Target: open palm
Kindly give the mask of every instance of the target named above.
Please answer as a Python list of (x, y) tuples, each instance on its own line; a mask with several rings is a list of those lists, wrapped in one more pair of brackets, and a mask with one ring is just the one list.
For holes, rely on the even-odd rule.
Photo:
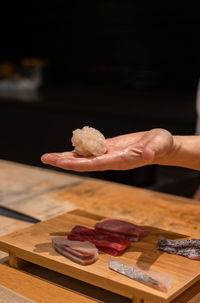
[(106, 153), (97, 157), (85, 157), (77, 155), (77, 153), (73, 151), (69, 152), (53, 153), (44, 154), (41, 158), (41, 162), (64, 169), (78, 171), (91, 171), (114, 170), (127, 170), (150, 164), (155, 164), (162, 157), (173, 151), (173, 136), (167, 131), (163, 129), (152, 129), (152, 130), (143, 132), (131, 133), (107, 139), (107, 146), (108, 148)]

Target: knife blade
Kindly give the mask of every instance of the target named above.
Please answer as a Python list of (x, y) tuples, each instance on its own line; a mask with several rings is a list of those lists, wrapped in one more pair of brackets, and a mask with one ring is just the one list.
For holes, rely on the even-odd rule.
[(0, 215), (3, 216), (16, 219), (19, 220), (28, 222), (33, 223), (38, 223), (42, 221), (38, 219), (31, 216), (27, 215), (23, 213), (9, 208), (4, 206), (0, 206)]

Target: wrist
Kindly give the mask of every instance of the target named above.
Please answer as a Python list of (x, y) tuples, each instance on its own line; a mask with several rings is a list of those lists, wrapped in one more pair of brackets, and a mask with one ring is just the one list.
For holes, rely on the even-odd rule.
[(171, 136), (171, 144), (166, 153), (158, 158), (156, 162), (156, 164), (160, 165), (171, 166), (180, 166), (181, 161), (182, 163), (181, 156), (183, 147), (182, 144), (182, 136)]
[(173, 136), (173, 142), (171, 150), (161, 159), (160, 160), (158, 164), (162, 165), (183, 167), (191, 169), (200, 170), (200, 136)]

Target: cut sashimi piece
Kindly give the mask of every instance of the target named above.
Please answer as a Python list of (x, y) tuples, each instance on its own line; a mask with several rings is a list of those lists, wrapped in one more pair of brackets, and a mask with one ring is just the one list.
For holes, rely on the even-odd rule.
[(162, 251), (166, 252), (170, 254), (174, 254), (186, 257), (193, 260), (197, 260), (200, 261), (200, 249), (198, 248), (192, 247), (188, 247), (176, 248), (168, 246), (158, 246), (158, 249)]
[(109, 268), (117, 272), (130, 278), (146, 285), (155, 289), (159, 290), (163, 292), (167, 292), (172, 286), (173, 282), (171, 277), (167, 275), (161, 273), (150, 271), (148, 271), (141, 269), (135, 265), (134, 266), (127, 264), (121, 262), (116, 260), (110, 259), (109, 266)]
[(118, 256), (120, 255), (130, 246), (131, 242), (130, 240), (124, 239), (116, 236), (110, 235), (108, 235), (97, 230), (87, 228), (83, 226), (77, 225), (71, 231), (68, 235), (68, 239), (70, 240), (83, 241), (88, 241), (92, 243), (101, 251), (109, 254), (114, 256)]
[(84, 265), (88, 265), (94, 263), (98, 258), (98, 250), (95, 246), (95, 245), (88, 241), (83, 242), (81, 241), (71, 241), (67, 239), (57, 237), (52, 239), (52, 244), (55, 250), (59, 253), (73, 261), (79, 264)]
[(193, 260), (197, 260), (200, 261), (200, 239), (177, 240), (172, 240), (161, 237), (158, 241), (157, 247), (159, 251), (160, 250), (166, 252), (170, 254), (175, 254), (183, 256)]
[(164, 246), (168, 246), (176, 248), (187, 247), (195, 247), (200, 249), (200, 239), (193, 239), (179, 240), (175, 240), (167, 239), (163, 237), (160, 237), (159, 241), (159, 245)]
[(95, 228), (95, 230), (101, 233), (106, 234), (112, 236), (118, 237), (124, 239), (129, 240), (133, 242), (135, 242), (139, 241), (142, 237), (132, 235), (122, 234), (114, 232), (110, 232), (105, 230), (100, 230), (99, 228), (99, 230)]
[(107, 234), (111, 234), (123, 237), (132, 241), (136, 241), (148, 235), (150, 231), (140, 226), (121, 220), (115, 219), (105, 218), (95, 224), (95, 230), (101, 231), (107, 233)]

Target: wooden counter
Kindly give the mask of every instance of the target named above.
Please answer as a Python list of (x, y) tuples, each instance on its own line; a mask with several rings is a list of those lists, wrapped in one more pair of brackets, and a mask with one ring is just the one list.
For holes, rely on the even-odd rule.
[[(114, 183), (95, 179), (78, 176), (64, 172), (59, 172), (49, 169), (44, 169), (1, 160), (0, 163), (0, 204), (28, 214), (42, 220), (50, 218), (77, 208), (82, 208), (88, 211), (99, 214), (113, 217), (117, 216), (128, 220), (132, 220), (137, 223), (151, 226), (195, 237), (200, 237), (200, 226), (199, 222), (200, 212), (200, 205), (198, 201), (180, 197)], [(4, 286), (36, 302), (49, 302), (51, 297), (57, 302), (66, 302), (68, 297), (68, 302), (95, 302), (98, 300), (101, 302), (132, 302), (129, 299), (115, 295), (106, 291), (71, 278), (67, 278), (62, 275), (35, 265), (30, 265), (22, 270), (17, 270), (9, 267), (6, 263), (6, 253), (1, 253), (0, 276), (0, 283)], [(4, 235), (31, 225), (30, 223), (0, 216), (0, 235)], [(188, 302), (193, 303), (200, 302), (200, 285), (195, 285), (188, 294), (173, 301), (179, 303)], [(27, 283), (19, 283), (26, 278)], [(34, 291), (31, 289), (34, 284)], [(45, 289), (49, 289), (48, 293)]]

